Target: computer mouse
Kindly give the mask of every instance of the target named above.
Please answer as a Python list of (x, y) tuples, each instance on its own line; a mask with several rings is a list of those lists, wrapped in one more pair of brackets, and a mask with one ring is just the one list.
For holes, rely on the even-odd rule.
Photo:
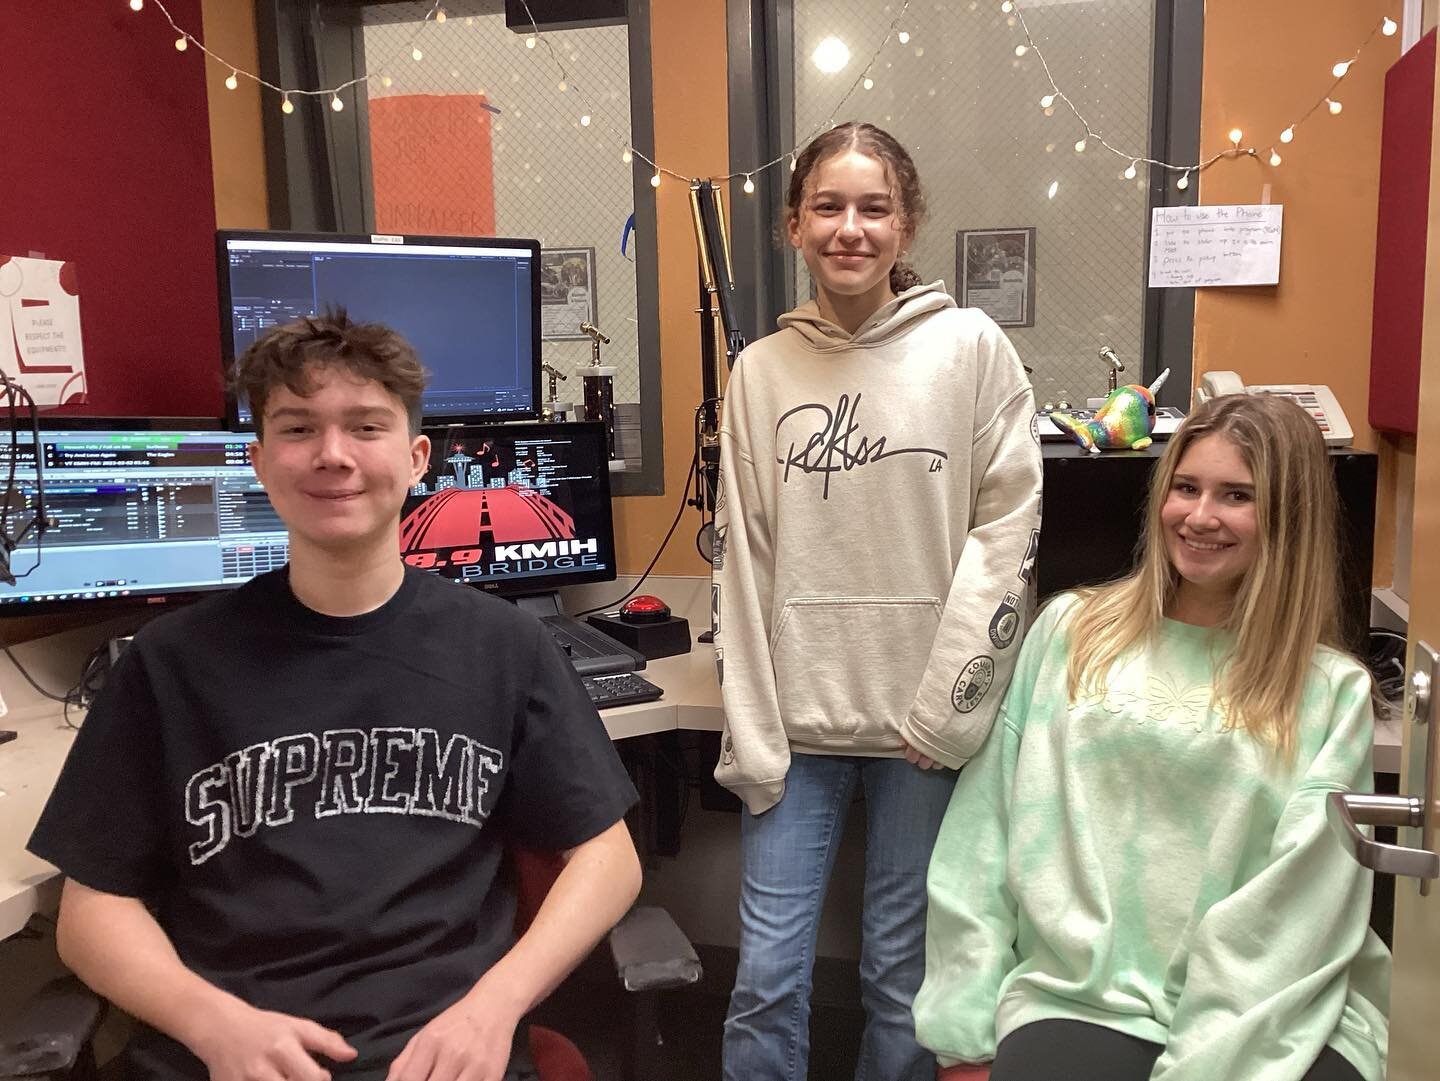
[(658, 597), (642, 594), (634, 597), (621, 606), (619, 611), (621, 620), (628, 623), (646, 623), (661, 622), (669, 618), (671, 614), (670, 608)]

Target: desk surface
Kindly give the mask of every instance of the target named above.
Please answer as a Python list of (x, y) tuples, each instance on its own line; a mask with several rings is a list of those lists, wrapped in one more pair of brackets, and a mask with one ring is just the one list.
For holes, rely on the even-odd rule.
[[(65, 725), (60, 704), (46, 700), (24, 685), (8, 661), (0, 657), (0, 688), (12, 709), (0, 719), (0, 727), (18, 731), (18, 739), (0, 746), (0, 940), (20, 930), (35, 911), (53, 911), (60, 884), (54, 867), (28, 853), (24, 847), (73, 740), (75, 730)], [(688, 654), (650, 662), (642, 675), (663, 688), (664, 696), (657, 701), (605, 710), (601, 715), (612, 740), (676, 730), (720, 731), (723, 719), (720, 692), (715, 676), (713, 646), (696, 643)], [(47, 687), (65, 687), (64, 672), (78, 672), (80, 660), (95, 638), (92, 627), (90, 636), (71, 639), (76, 632), (15, 647), (27, 669)], [(704, 629), (709, 619), (709, 579), (670, 578), (657, 588), (676, 612), (690, 619), (692, 635)], [(1376, 724), (1375, 769), (1380, 772), (1398, 773), (1400, 765), (1401, 723), (1398, 718)]]

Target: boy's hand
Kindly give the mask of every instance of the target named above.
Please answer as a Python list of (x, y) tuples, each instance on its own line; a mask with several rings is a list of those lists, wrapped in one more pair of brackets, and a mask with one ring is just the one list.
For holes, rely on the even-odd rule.
[(514, 1035), (521, 1016), (514, 1006), (487, 992), (483, 979), (469, 994), (438, 1015), (414, 1035), (391, 1065), (385, 1081), (501, 1081), (509, 1063)]
[(322, 1055), (335, 1062), (350, 1062), (358, 1054), (340, 1034), (313, 1021), (281, 1013), (261, 1010), (235, 1000), (195, 1043), (193, 1050), (208, 1068), (210, 1081), (329, 1081), (331, 1073), (316, 1061), (315, 1055)]

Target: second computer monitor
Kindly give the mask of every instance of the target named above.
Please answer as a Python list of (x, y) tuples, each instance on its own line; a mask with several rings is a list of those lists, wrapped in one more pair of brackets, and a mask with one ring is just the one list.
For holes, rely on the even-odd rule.
[[(538, 417), (540, 376), (539, 242), (531, 239), (365, 236), (229, 230), (218, 233), (223, 355), (227, 368), (253, 341), (275, 325), (341, 305), (356, 321), (384, 323), (396, 330), (414, 346), (430, 376), (421, 407), (427, 423)], [(234, 402), (232, 419), (244, 426), (252, 423), (247, 402)]]
[(616, 576), (605, 429), (602, 423), (567, 423), (459, 426), (427, 430), (432, 442), (429, 470), (407, 499), (400, 529), (402, 554), (407, 563), (461, 582), (509, 594), (546, 592), (560, 585), (613, 580)]

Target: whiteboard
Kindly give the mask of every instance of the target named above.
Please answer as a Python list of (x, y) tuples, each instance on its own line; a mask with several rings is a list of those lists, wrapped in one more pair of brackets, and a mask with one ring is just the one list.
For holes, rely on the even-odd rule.
[(1278, 284), (1279, 274), (1283, 205), (1154, 207), (1150, 250), (1149, 285), (1154, 288), (1262, 285)]

